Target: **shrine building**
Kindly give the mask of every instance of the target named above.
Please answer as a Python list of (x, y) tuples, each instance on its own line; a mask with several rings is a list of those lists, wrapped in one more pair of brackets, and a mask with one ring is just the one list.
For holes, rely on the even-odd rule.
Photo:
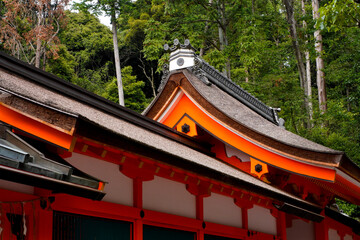
[(118, 105), (48, 73), (0, 52), (0, 239), (33, 240), (211, 240), (360, 240), (360, 223), (341, 212), (336, 206), (335, 198), (360, 206), (360, 168), (342, 152), (319, 145), (284, 129), (284, 120), (278, 117), (278, 109), (269, 107), (234, 83), (198, 56), (187, 39), (183, 45), (176, 39), (172, 48), (165, 44), (165, 50), (170, 52), (169, 64), (164, 71), (158, 94), (142, 115)]

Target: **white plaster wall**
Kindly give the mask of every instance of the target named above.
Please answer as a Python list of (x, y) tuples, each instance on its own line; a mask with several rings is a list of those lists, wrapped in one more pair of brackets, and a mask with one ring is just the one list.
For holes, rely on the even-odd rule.
[(150, 181), (143, 182), (143, 205), (144, 209), (147, 209), (161, 212), (183, 216), (191, 218), (196, 218), (196, 200), (195, 196), (189, 193), (186, 189), (186, 185), (181, 183), (180, 183), (156, 176), (155, 175), (154, 180)]
[(25, 193), (26, 194), (33, 194), (34, 192), (34, 187), (32, 186), (21, 184), (5, 180), (1, 180), (0, 178), (0, 188), (17, 192)]
[(353, 240), (352, 236), (350, 235), (345, 235), (344, 240)]
[(254, 207), (248, 210), (248, 226), (250, 230), (252, 230), (270, 234), (275, 235), (277, 234), (276, 222), (276, 218), (271, 215), (270, 210), (256, 205), (254, 205)]
[(237, 227), (242, 227), (242, 215), (241, 208), (235, 205), (233, 198), (214, 193), (212, 193), (211, 196), (204, 198), (204, 220), (210, 222), (226, 225)]
[(340, 236), (338, 235), (337, 230), (331, 229), (331, 227), (328, 231), (328, 239), (331, 240), (341, 240)]
[[(170, 71), (186, 68), (193, 66), (194, 66), (194, 54), (192, 50), (186, 49), (179, 49), (172, 53), (170, 57), (169, 70)], [(179, 66), (177, 61), (180, 57), (181, 58), (183, 59), (183, 64)]]
[(104, 191), (106, 194), (102, 201), (104, 201), (126, 205), (131, 206), (133, 205), (133, 185), (132, 180), (121, 173), (119, 169), (119, 165), (108, 162), (98, 159), (75, 153), (73, 153), (72, 157), (64, 159), (68, 162), (80, 170), (90, 175), (103, 181), (108, 182), (105, 186)]
[(227, 157), (231, 157), (234, 156), (241, 160), (241, 162), (250, 162), (250, 156), (243, 152), (227, 144), (225, 144), (225, 148)]
[(291, 227), (286, 229), (287, 239), (290, 240), (315, 240), (315, 230), (313, 222), (306, 222), (300, 219), (296, 219), (292, 220), (292, 225)]

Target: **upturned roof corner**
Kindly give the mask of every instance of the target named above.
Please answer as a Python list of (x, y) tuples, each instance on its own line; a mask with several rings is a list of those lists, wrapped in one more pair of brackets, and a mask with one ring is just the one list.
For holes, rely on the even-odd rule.
[(165, 85), (170, 73), (176, 70), (187, 69), (191, 71), (199, 79), (204, 83), (209, 86), (213, 84), (251, 109), (264, 118), (276, 125), (284, 128), (284, 120), (278, 117), (278, 113), (282, 109), (278, 108), (273, 108), (268, 106), (236, 84), (196, 54), (195, 49), (187, 38), (184, 42), (184, 44), (180, 44), (179, 40), (175, 38), (173, 47), (171, 47), (167, 44), (164, 45), (164, 50), (170, 52), (169, 64), (163, 64), (163, 74), (161, 83), (158, 90), (160, 92)]

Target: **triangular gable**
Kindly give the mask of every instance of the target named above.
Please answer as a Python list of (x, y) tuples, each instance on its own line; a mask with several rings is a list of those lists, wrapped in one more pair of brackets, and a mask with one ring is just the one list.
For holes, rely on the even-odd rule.
[[(216, 154), (217, 158), (261, 179), (264, 174), (271, 173), (273, 183), (283, 188), (295, 188), (291, 190), (308, 199), (317, 198), (316, 202), (327, 203), (331, 200), (320, 200), (320, 196), (326, 192), (331, 199), (335, 196), (342, 198), (354, 203), (360, 203), (359, 168), (353, 164), (346, 168), (344, 163), (352, 163), (343, 153), (314, 143), (287, 131), (281, 126), (284, 121), (278, 118), (275, 109), (268, 107), (236, 85), (192, 52), (190, 43), (183, 45), (178, 45), (171, 48), (172, 52), (170, 56), (170, 73), (164, 77), (160, 93), (144, 113), (145, 115), (178, 131), (188, 135), (200, 142), (207, 143), (212, 145), (211, 151)], [(246, 162), (239, 158), (226, 156), (228, 152), (227, 148), (232, 148), (245, 154), (250, 160)], [(205, 138), (198, 135), (198, 130), (206, 133)], [(282, 178), (288, 178), (293, 175), (293, 182)], [(262, 180), (270, 183), (269, 179), (264, 177)], [(182, 49), (186, 49), (186, 55), (182, 54)], [(275, 179), (275, 175), (284, 175)], [(302, 182), (304, 178), (308, 183)], [(301, 182), (296, 184), (295, 180)]]

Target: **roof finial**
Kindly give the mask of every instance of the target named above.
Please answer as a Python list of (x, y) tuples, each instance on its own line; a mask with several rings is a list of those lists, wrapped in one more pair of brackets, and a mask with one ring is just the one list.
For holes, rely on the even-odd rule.
[(195, 50), (190, 43), (190, 41), (189, 39), (185, 39), (184, 44), (181, 44), (179, 40), (178, 39), (174, 39), (173, 44), (172, 48), (171, 46), (170, 48), (168, 44), (165, 44), (164, 46), (164, 50), (167, 51), (173, 52), (174, 51), (178, 49), (189, 49), (195, 51)]
[(170, 52), (169, 66), (169, 70), (172, 71), (174, 70), (186, 68), (194, 66), (195, 53), (194, 49), (191, 45), (189, 40), (187, 38), (184, 42), (184, 44), (180, 44), (179, 40), (177, 39), (176, 39), (172, 42), (175, 44), (171, 47), (167, 44), (164, 45), (164, 50)]

